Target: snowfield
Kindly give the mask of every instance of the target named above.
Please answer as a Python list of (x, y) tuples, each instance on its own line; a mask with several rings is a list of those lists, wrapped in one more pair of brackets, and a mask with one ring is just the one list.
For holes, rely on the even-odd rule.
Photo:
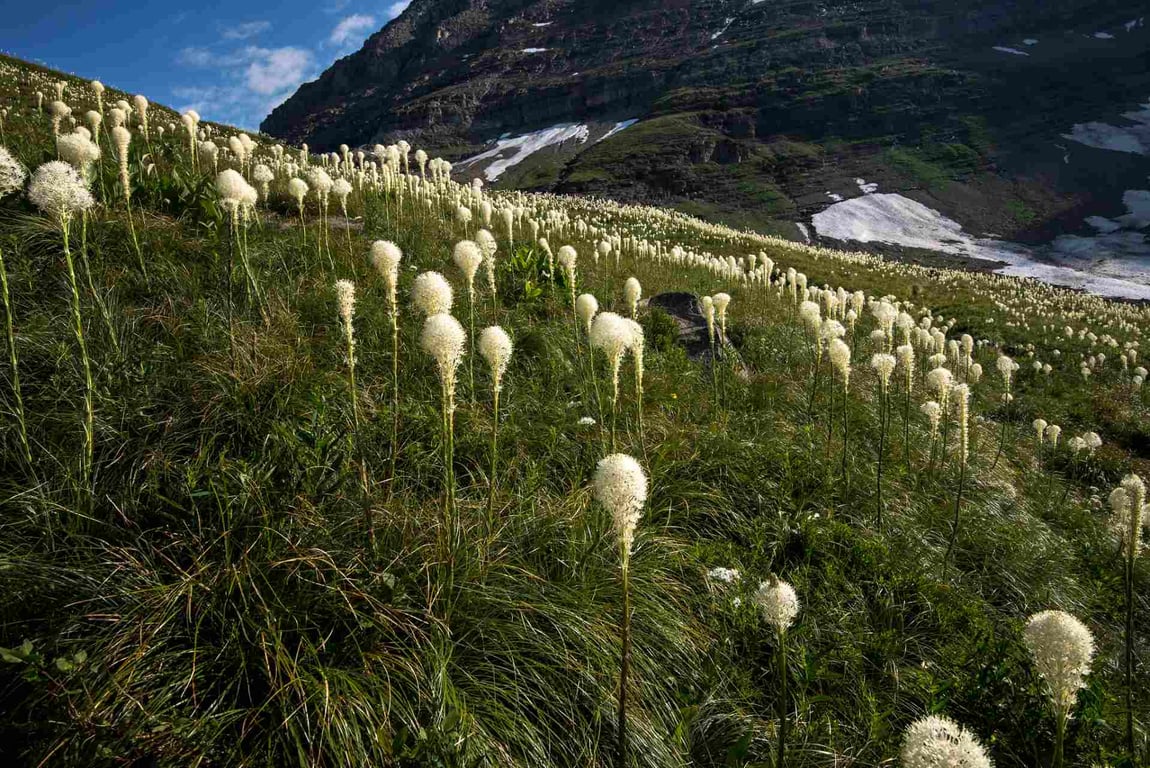
[(590, 135), (590, 131), (587, 125), (566, 123), (515, 137), (500, 137), (493, 148), (455, 164), (455, 169), (462, 169), (483, 161), (495, 158), (495, 161), (484, 169), (484, 176), (488, 182), (495, 182), (509, 169), (521, 163), (531, 155), (547, 147), (561, 144), (571, 139), (584, 144)]
[[(479, 154), (460, 161), (454, 165), (455, 169), (462, 170), (481, 162), (494, 159), (483, 171), (486, 181), (495, 182), (508, 170), (521, 163), (533, 154), (548, 147), (562, 144), (572, 140), (582, 144), (587, 142), (591, 134), (591, 128), (585, 124), (564, 123), (537, 131), (517, 136), (503, 135), (496, 140), (495, 146)], [(618, 122), (596, 141), (597, 143), (607, 139), (637, 123), (638, 119), (631, 119)]]
[[(965, 232), (961, 225), (927, 206), (898, 194), (873, 193), (834, 204), (811, 219), (818, 236), (841, 241), (874, 242), (927, 250), (978, 259), (1002, 262), (1007, 266), (995, 270), (1000, 274), (1034, 278), (1051, 284), (1081, 289), (1104, 296), (1123, 298), (1150, 299), (1150, 284), (1145, 283), (1150, 266), (1150, 245), (1141, 233), (1114, 231), (1091, 238), (1064, 236), (1045, 249), (1037, 249), (990, 238), (976, 238)], [(1128, 223), (1133, 223), (1149, 213), (1143, 206), (1150, 199), (1135, 195)]]
[(1146, 103), (1139, 111), (1125, 113), (1121, 116), (1133, 124), (1125, 126), (1117, 126), (1100, 122), (1092, 122), (1074, 125), (1071, 134), (1063, 134), (1063, 137), (1087, 146), (1114, 151), (1145, 155), (1150, 154), (1150, 103)]

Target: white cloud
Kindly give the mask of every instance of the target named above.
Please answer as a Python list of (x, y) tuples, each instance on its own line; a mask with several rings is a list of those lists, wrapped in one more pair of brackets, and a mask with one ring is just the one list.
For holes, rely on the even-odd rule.
[(358, 42), (368, 30), (376, 28), (376, 19), (372, 16), (364, 14), (353, 14), (342, 19), (331, 32), (328, 40), (329, 44), (340, 47)]
[(205, 48), (192, 46), (184, 48), (177, 53), (176, 59), (176, 63), (183, 66), (201, 68), (216, 66), (216, 54)]
[(256, 52), (246, 69), (245, 75), (248, 88), (261, 95), (272, 95), (296, 86), (306, 78), (314, 68), (314, 58), (311, 52), (301, 48), (284, 47), (275, 49), (250, 49)]
[(274, 48), (247, 46), (233, 51), (219, 52), (206, 48), (186, 48), (177, 53), (177, 63), (197, 69), (216, 70), (215, 83), (173, 88), (173, 94), (181, 103), (181, 109), (193, 108), (209, 119), (236, 124), (246, 128), (255, 128), (260, 120), (293, 92), (298, 85), (316, 74), (316, 60), (311, 50), (289, 46)]
[(226, 29), (222, 33), (222, 38), (230, 40), (244, 40), (260, 34), (271, 28), (271, 23), (265, 20), (257, 20), (249, 22), (240, 23)]
[(388, 20), (393, 19), (401, 14), (410, 4), (411, 0), (400, 0), (391, 4), (386, 11), (386, 16)]

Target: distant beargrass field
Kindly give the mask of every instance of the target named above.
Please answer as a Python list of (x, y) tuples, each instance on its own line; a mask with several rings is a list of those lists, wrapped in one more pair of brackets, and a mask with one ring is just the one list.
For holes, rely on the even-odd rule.
[[(235, 129), (199, 122), (197, 138), (228, 149), (192, 148), (178, 114), (151, 104), (148, 140), (135, 113), (124, 171), (111, 132), (111, 109), (128, 95), (106, 89), (98, 159), (85, 173), (96, 205), (70, 218), (67, 255), (59, 216), (41, 212), (21, 189), (0, 200), (6, 329), (0, 388), (0, 764), (18, 766), (776, 766), (811, 767), (953, 765), (900, 755), (908, 726), (927, 715), (946, 716), (967, 729), (999, 768), (1054, 764), (1058, 722), (1023, 631), (1031, 614), (1062, 609), (1089, 627), (1097, 647), (1064, 734), (1064, 766), (1146, 766), (1150, 712), (1150, 566), (1115, 526), (1110, 493), (1130, 472), (1146, 475), (1150, 441), (1138, 350), (1148, 310), (1008, 278), (887, 263), (875, 257), (813, 249), (706, 224), (680, 214), (585, 199), (480, 191), (389, 151), (307, 161), (350, 183), (346, 215), (332, 196), (326, 216), (310, 191), (301, 214), (287, 180), (310, 178), (296, 148), (278, 150), (262, 135), (248, 149)], [(575, 294), (594, 293), (601, 309), (631, 317), (623, 282), (633, 275), (642, 286), (643, 388), (638, 389), (633, 345), (621, 362), (614, 449), (639, 461), (649, 485), (630, 553), (592, 477), (611, 448), (611, 370), (572, 308)], [(51, 112), (56, 81), (79, 126), (97, 103), (89, 82), (0, 56), (1, 144), (30, 172), (57, 157)], [(420, 343), (425, 321), (410, 299), (414, 277), (432, 269), (449, 279), (464, 337), (449, 447), (438, 366)], [(669, 290), (732, 298), (707, 352), (692, 359), (679, 341), (677, 321), (644, 301)], [(492, 375), (471, 343), (473, 333), (498, 323), (515, 343), (501, 387), (494, 475)], [(495, 297), (480, 267), (472, 304), (452, 249), (483, 227), (495, 235)], [(958, 407), (943, 409), (937, 438), (922, 407), (942, 366), (972, 393), (964, 432)], [(396, 379), (387, 282), (370, 260), (374, 240), (393, 241), (400, 250)], [(257, 164), (275, 176), (256, 204), (229, 201), (216, 175), (229, 167), (258, 190)], [(799, 610), (785, 632), (771, 622), (771, 575), (794, 588)], [(625, 561), (630, 614), (625, 744), (618, 737)], [(872, 359), (907, 343), (916, 357), (909, 394), (901, 359), (884, 390)], [(353, 281), (354, 391), (335, 281)], [(562, 245), (576, 249), (574, 284), (557, 259)], [(927, 335), (880, 321), (888, 307)], [(1000, 354), (1015, 360), (1007, 403)], [(1035, 420), (1062, 427), (1056, 446)], [(1129, 690), (1135, 751), (1126, 735)]]

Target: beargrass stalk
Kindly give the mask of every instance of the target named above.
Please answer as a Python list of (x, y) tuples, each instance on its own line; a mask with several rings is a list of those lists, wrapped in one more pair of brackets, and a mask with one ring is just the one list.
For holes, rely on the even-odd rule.
[(613, 453), (598, 462), (594, 476), (594, 488), (596, 497), (612, 516), (613, 526), (618, 536), (621, 564), (622, 598), (622, 613), (620, 630), (621, 658), (618, 692), (616, 768), (624, 768), (627, 764), (627, 688), (631, 658), (631, 607), (629, 581), (630, 559), (636, 529), (646, 501), (648, 484), (646, 474), (637, 460), (625, 454)]
[(787, 631), (792, 625), (799, 611), (799, 602), (795, 590), (789, 583), (779, 580), (775, 574), (771, 574), (769, 580), (761, 583), (755, 595), (755, 602), (767, 623), (774, 629), (776, 634), (778, 672), (781, 690), (777, 703), (779, 723), (778, 738), (776, 746), (776, 768), (782, 768), (785, 764), (785, 755), (790, 705), (788, 689), (786, 638)]
[(878, 377), (879, 389), (880, 437), (877, 461), (876, 484), (877, 527), (881, 532), (883, 524), (883, 505), (882, 490), (883, 464), (885, 456), (885, 438), (887, 423), (890, 379), (896, 365), (896, 360), (894, 356), (887, 354), (880, 353), (872, 356), (871, 365)]
[(498, 438), (499, 416), (499, 403), (503, 377), (510, 359), (513, 349), (512, 341), (506, 332), (498, 326), (492, 326), (485, 329), (480, 336), (478, 350), (488, 364), (492, 379), (493, 404), (491, 444), (491, 469), (489, 478), (488, 521), (490, 526), (493, 517), (497, 480)]
[(15, 405), (20, 440), (25, 460), (29, 469), (33, 469), (33, 461), (27, 431), (26, 421), (19, 374), (18, 354), (14, 330), (14, 324), (6, 270), (2, 249), (0, 249), (0, 286), (2, 292), (6, 316), (6, 327), (11, 375), (11, 381)]

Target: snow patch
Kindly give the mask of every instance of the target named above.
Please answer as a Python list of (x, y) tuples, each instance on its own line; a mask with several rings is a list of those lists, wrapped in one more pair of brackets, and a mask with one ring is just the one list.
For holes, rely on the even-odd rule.
[(864, 194), (871, 194), (877, 192), (878, 188), (878, 183), (867, 183), (864, 179), (858, 178), (854, 182)]
[(548, 21), (548, 22), (533, 23), (532, 26), (538, 28), (550, 26), (553, 22)]
[(1150, 155), (1150, 103), (1142, 105), (1141, 111), (1124, 113), (1123, 117), (1133, 124), (1126, 126), (1117, 126), (1100, 122), (1092, 122), (1074, 125), (1070, 134), (1063, 134), (1063, 138), (1096, 148), (1133, 154)]
[(637, 123), (638, 119), (630, 119), (616, 123), (610, 130), (597, 140), (595, 143), (601, 142)]
[(1038, 44), (1039, 40), (1031, 38), (1027, 38), (1022, 41), (1024, 45), (1029, 46), (1033, 46)]
[(531, 47), (533, 48), (526, 48), (521, 50), (521, 52), (526, 53), (540, 53), (545, 52), (550, 49), (544, 48), (537, 48)]
[(566, 123), (511, 138), (504, 136), (497, 140), (496, 146), (482, 153), (454, 164), (457, 170), (465, 168), (485, 160), (494, 159), (483, 171), (488, 182), (496, 182), (503, 173), (519, 164), (531, 155), (547, 147), (573, 140), (583, 144), (587, 141), (590, 131), (587, 125)]
[[(1035, 278), (1051, 284), (1077, 288), (1110, 297), (1150, 299), (1150, 285), (1143, 283), (1150, 263), (1150, 247), (1139, 233), (1119, 233), (1103, 236), (1114, 240), (1102, 244), (1107, 250), (1100, 250), (1099, 238), (1061, 238), (1045, 253), (1001, 240), (973, 237), (964, 231), (961, 225), (929, 207), (901, 195), (884, 193), (866, 195), (832, 205), (812, 218), (812, 223), (819, 236), (843, 241), (876, 242), (940, 252), (957, 256), (1002, 262), (1007, 265), (997, 270), (1000, 274)], [(1139, 253), (1146, 264), (1136, 264), (1134, 257)], [(1047, 260), (1035, 259), (1036, 253), (1045, 256)]]
[(1128, 33), (1132, 32), (1134, 29), (1143, 27), (1145, 21), (1144, 17), (1140, 17), (1140, 18), (1132, 20), (1124, 24), (1125, 31)]
[(1029, 56), (1029, 54), (1015, 48), (1003, 46), (994, 46), (993, 50), (1009, 54), (1020, 56)]
[(1093, 35), (1094, 39), (1109, 40), (1114, 39), (1114, 35), (1110, 33), (1104, 32), (1098, 32)]
[(830, 199), (835, 202), (841, 202), (845, 199), (842, 195), (828, 191), (824, 194)]
[(727, 17), (723, 26), (720, 30), (716, 32), (711, 35), (711, 40), (714, 41), (719, 37), (724, 34), (731, 25), (735, 19), (734, 17)]
[(802, 222), (796, 222), (796, 226), (798, 229), (802, 237), (804, 242), (808, 244), (811, 242), (810, 234), (808, 226)]

